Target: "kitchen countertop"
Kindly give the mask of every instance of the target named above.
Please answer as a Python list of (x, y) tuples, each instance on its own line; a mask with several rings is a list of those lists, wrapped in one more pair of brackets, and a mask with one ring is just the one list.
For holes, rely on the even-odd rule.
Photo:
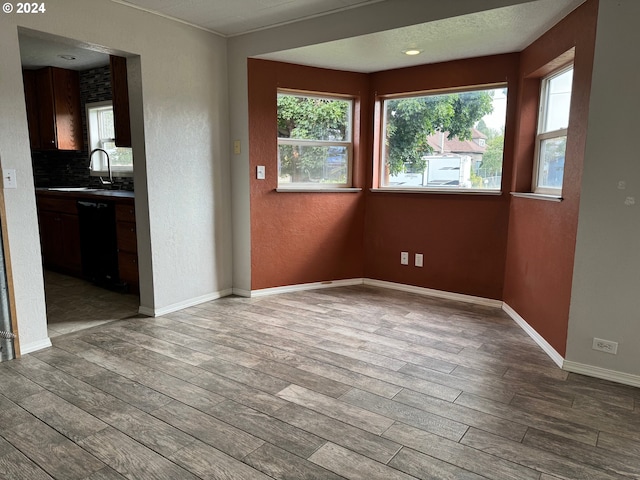
[(136, 194), (132, 191), (120, 190), (88, 189), (84, 190), (72, 189), (66, 189), (64, 186), (59, 188), (36, 188), (36, 193), (39, 195), (45, 195), (55, 197), (99, 199), (111, 199), (115, 200), (120, 199), (134, 199)]

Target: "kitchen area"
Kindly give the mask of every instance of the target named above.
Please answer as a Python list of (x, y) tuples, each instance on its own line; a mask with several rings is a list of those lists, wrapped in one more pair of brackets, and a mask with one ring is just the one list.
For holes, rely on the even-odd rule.
[(20, 46), (25, 94), (44, 275), (48, 333), (52, 337), (107, 322), (137, 315), (139, 304), (139, 284), (133, 174), (133, 152), (131, 146), (126, 58), (56, 42), (22, 32), (20, 36)]

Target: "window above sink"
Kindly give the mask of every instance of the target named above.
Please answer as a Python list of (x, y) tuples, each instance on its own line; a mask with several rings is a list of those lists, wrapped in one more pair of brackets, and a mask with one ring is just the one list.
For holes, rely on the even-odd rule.
[[(116, 147), (115, 142), (115, 132), (113, 106), (111, 101), (86, 103), (89, 147), (89, 152), (98, 149), (103, 149), (108, 153), (112, 175), (118, 177), (133, 176), (133, 156), (131, 148), (120, 147)], [(108, 168), (106, 155), (101, 152), (96, 152), (92, 159), (90, 176), (104, 176), (108, 175)]]

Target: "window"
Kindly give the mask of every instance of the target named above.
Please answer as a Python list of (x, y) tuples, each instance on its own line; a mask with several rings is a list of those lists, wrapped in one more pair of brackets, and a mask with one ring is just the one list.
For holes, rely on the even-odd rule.
[(573, 67), (569, 67), (552, 74), (542, 79), (538, 123), (538, 130), (536, 140), (533, 189), (534, 193), (560, 195), (562, 190), (565, 156), (571, 97), (573, 73)]
[[(110, 166), (113, 176), (133, 176), (133, 156), (131, 148), (115, 147), (114, 113), (111, 101), (103, 102), (89, 103), (86, 105), (88, 130), (89, 150), (92, 151), (97, 148), (103, 149), (108, 153)], [(97, 152), (92, 156), (91, 169), (90, 174), (94, 176), (104, 176), (108, 175), (108, 168), (106, 155), (101, 152)]]
[(492, 88), (387, 98), (382, 101), (380, 144), (380, 188), (469, 192), (478, 191), (497, 191), (501, 189), (507, 90), (505, 86)]
[(277, 99), (278, 158), (278, 187), (318, 188), (335, 187), (350, 187), (353, 151), (352, 140), (352, 117), (353, 101), (349, 99), (324, 96), (279, 92)]

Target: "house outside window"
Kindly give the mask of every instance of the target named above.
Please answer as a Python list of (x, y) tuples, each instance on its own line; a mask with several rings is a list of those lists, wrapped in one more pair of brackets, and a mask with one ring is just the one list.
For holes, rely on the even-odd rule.
[(352, 138), (352, 130), (353, 100), (348, 98), (289, 92), (279, 92), (277, 99), (278, 163), (278, 188), (321, 188), (351, 187), (353, 149)]
[(546, 194), (560, 196), (562, 191), (567, 137), (571, 98), (573, 74), (573, 67), (571, 66), (555, 72), (542, 79), (538, 123), (538, 129), (536, 139), (533, 186), (534, 193)]
[(501, 191), (507, 92), (506, 85), (419, 95), (394, 96), (382, 99), (380, 142), (380, 177), (379, 188), (454, 192)]
[[(112, 176), (133, 176), (133, 156), (131, 148), (116, 147), (115, 142), (115, 134), (113, 108), (111, 101), (101, 102), (89, 103), (86, 105), (88, 132), (89, 148), (90, 152), (97, 148), (105, 150), (108, 154)], [(108, 173), (108, 168), (106, 155), (101, 152), (96, 152), (92, 157), (90, 174), (93, 176), (106, 176)]]

